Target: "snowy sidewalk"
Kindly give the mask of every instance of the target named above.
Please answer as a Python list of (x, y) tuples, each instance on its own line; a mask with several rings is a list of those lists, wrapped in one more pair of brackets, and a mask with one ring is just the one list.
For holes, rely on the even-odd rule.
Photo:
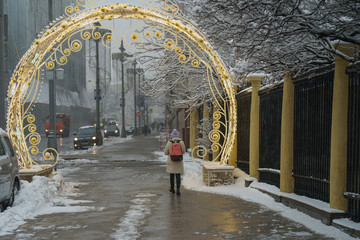
[[(281, 193), (277, 187), (267, 184), (254, 181), (249, 188), (245, 187), (245, 181), (249, 176), (244, 173), (241, 177), (237, 179), (235, 184), (230, 186), (208, 187), (202, 180), (202, 168), (195, 164), (188, 155), (185, 161), (186, 171), (183, 184), (187, 189), (198, 191), (227, 195), (241, 198), (248, 201), (259, 203), (269, 208), (279, 212), (285, 217), (298, 222), (304, 225), (315, 232), (338, 239), (354, 239), (345, 233), (350, 233), (354, 236), (360, 237), (360, 223), (356, 223), (346, 218), (335, 219), (332, 223), (338, 227), (330, 226), (332, 216), (343, 216), (344, 212), (332, 209), (330, 209), (329, 204), (318, 200), (312, 199), (294, 194)], [(159, 152), (159, 158), (164, 158), (163, 153)], [(301, 209), (301, 212), (293, 208)], [(309, 214), (316, 218), (309, 217)], [(272, 197), (270, 201), (268, 196)], [(338, 229), (341, 228), (344, 232)]]
[(78, 239), (82, 240), (115, 239), (143, 239), (180, 240), (184, 239), (207, 240), (230, 239), (304, 239), (308, 240), (331, 239), (356, 239), (332, 226), (327, 226), (320, 221), (276, 201), (268, 195), (256, 189), (244, 187), (245, 173), (233, 185), (216, 187), (207, 187), (202, 179), (202, 168), (191, 160), (189, 154), (184, 155), (185, 173), (183, 177), (181, 197), (169, 192), (169, 176), (165, 171), (166, 156), (161, 152), (154, 151), (158, 145), (156, 135), (123, 140), (113, 139), (103, 146), (81, 151), (69, 152), (68, 155), (78, 154), (79, 158), (71, 160), (61, 160), (58, 170), (64, 177), (57, 175), (51, 180), (44, 177), (36, 177), (32, 183), (22, 182), (22, 188), (16, 199), (13, 207), (0, 214), (0, 238), (5, 240), (18, 239)]

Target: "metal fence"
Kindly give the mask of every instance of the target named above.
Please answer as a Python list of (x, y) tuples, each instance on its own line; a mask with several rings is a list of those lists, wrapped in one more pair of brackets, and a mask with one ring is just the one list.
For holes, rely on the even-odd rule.
[(348, 140), (347, 173), (347, 191), (345, 195), (348, 199), (348, 217), (356, 222), (360, 222), (360, 137), (359, 139), (360, 133), (360, 72), (349, 72), (349, 88), (348, 129)]
[(330, 162), (331, 121), (332, 117), (333, 81), (334, 75), (333, 71), (309, 79), (295, 82), (295, 92), (294, 135), (294, 167), (293, 174), (295, 181), (295, 193), (327, 202), (329, 202), (329, 184)]
[(249, 174), (249, 147), (250, 125), (250, 120), (251, 98), (251, 93), (245, 93), (237, 98), (237, 117), (238, 115), (237, 124), (237, 167)]
[(281, 129), (282, 107), (283, 88), (272, 89), (271, 91), (262, 91), (260, 94), (260, 140), (259, 165), (260, 181), (280, 187), (280, 149)]

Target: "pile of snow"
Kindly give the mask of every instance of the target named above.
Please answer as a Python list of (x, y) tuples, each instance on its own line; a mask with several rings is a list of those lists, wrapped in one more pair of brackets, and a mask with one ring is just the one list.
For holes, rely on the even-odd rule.
[[(328, 226), (322, 223), (322, 222), (294, 209), (288, 207), (281, 203), (277, 202), (270, 196), (261, 192), (255, 188), (245, 187), (245, 180), (249, 179), (249, 175), (239, 169), (236, 168), (234, 174), (237, 177), (234, 185), (210, 187), (205, 184), (203, 180), (202, 166), (193, 162), (188, 152), (184, 156), (184, 163), (185, 173), (181, 184), (187, 189), (203, 192), (225, 195), (231, 196), (243, 199), (250, 202), (255, 202), (279, 213), (285, 217), (301, 224), (315, 232), (331, 238), (340, 239), (356, 239), (341, 231), (337, 228), (333, 226)], [(158, 161), (166, 161), (167, 157), (163, 152), (158, 151), (154, 153), (158, 156)], [(251, 184), (265, 184), (255, 181)], [(275, 186), (268, 185), (269, 188), (274, 187)], [(359, 227), (360, 223), (356, 226)], [(199, 161), (201, 160), (197, 159), (195, 160)]]
[(73, 183), (65, 183), (61, 174), (55, 172), (51, 178), (39, 176), (33, 177), (33, 181), (30, 183), (26, 181), (21, 181), (21, 189), (15, 199), (13, 207), (9, 207), (6, 211), (0, 213), (0, 237), (8, 234), (12, 234), (15, 229), (26, 223), (26, 219), (33, 219), (37, 216), (45, 214), (49, 214), (63, 212), (82, 212), (92, 210), (101, 210), (93, 207), (85, 206), (78, 206), (82, 203), (91, 201), (69, 199), (68, 197), (76, 194)]
[(121, 143), (129, 141), (133, 139), (133, 136), (131, 135), (129, 135), (125, 138), (117, 137), (113, 137), (105, 138), (103, 145), (104, 146), (109, 146), (115, 144)]
[(1, 127), (0, 129), (0, 134), (6, 134), (6, 130), (5, 132)]

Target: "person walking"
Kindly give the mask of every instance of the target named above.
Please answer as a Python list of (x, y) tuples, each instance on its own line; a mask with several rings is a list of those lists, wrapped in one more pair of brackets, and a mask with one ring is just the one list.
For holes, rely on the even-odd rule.
[(177, 129), (173, 129), (172, 133), (171, 134), (171, 138), (167, 143), (164, 150), (165, 155), (168, 155), (166, 166), (166, 172), (170, 174), (170, 187), (169, 192), (174, 193), (175, 193), (174, 182), (175, 175), (176, 177), (176, 194), (180, 196), (181, 175), (179, 175), (184, 173), (184, 164), (182, 159), (183, 157), (182, 155), (186, 152), (185, 143), (181, 140), (180, 135)]

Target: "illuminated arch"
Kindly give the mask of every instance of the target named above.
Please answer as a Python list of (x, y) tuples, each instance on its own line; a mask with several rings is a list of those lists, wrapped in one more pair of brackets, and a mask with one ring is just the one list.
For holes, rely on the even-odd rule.
[[(70, 54), (80, 51), (82, 47), (82, 41), (73, 37), (80, 35), (83, 40), (95, 39), (100, 40), (107, 48), (114, 40), (113, 34), (108, 32), (103, 35), (93, 24), (104, 20), (121, 19), (140, 19), (149, 24), (143, 33), (131, 31), (126, 31), (123, 35), (119, 31), (120, 39), (125, 40), (125, 35), (130, 33), (130, 38), (135, 47), (139, 47), (148, 38), (157, 38), (163, 40), (163, 45), (166, 50), (172, 51), (179, 56), (178, 58), (181, 63), (190, 64), (194, 67), (202, 66), (205, 70), (209, 89), (213, 98), (213, 102), (216, 107), (213, 117), (213, 129), (208, 136), (212, 143), (211, 149), (220, 153), (216, 160), (220, 160), (222, 164), (226, 164), (232, 149), (235, 138), (236, 126), (236, 116), (235, 93), (225, 65), (202, 33), (187, 20), (175, 14), (179, 9), (174, 5), (169, 6), (165, 3), (162, 10), (153, 10), (122, 4), (114, 4), (80, 11), (79, 4), (74, 7), (67, 7), (66, 12), (68, 16), (64, 16), (48, 26), (39, 36), (34, 43), (21, 59), (12, 75), (8, 90), (9, 105), (7, 119), (7, 131), (21, 159), (20, 164), (22, 168), (27, 169), (38, 163), (32, 157), (40, 152), (36, 146), (40, 141), (40, 135), (36, 132), (35, 117), (31, 113), (31, 108), (36, 97), (43, 67), (50, 69), (54, 68), (55, 64), (65, 65)], [(42, 153), (44, 159), (57, 161), (56, 156), (52, 155), (53, 149), (47, 149)], [(221, 146), (218, 142), (222, 135), (224, 142)], [(220, 131), (221, 125), (225, 126), (225, 133)], [(25, 102), (30, 102), (29, 106), (25, 107)], [(195, 147), (194, 151), (198, 151), (201, 147)], [(118, 48), (116, 44), (110, 48)], [(29, 132), (25, 137), (24, 131)]]

